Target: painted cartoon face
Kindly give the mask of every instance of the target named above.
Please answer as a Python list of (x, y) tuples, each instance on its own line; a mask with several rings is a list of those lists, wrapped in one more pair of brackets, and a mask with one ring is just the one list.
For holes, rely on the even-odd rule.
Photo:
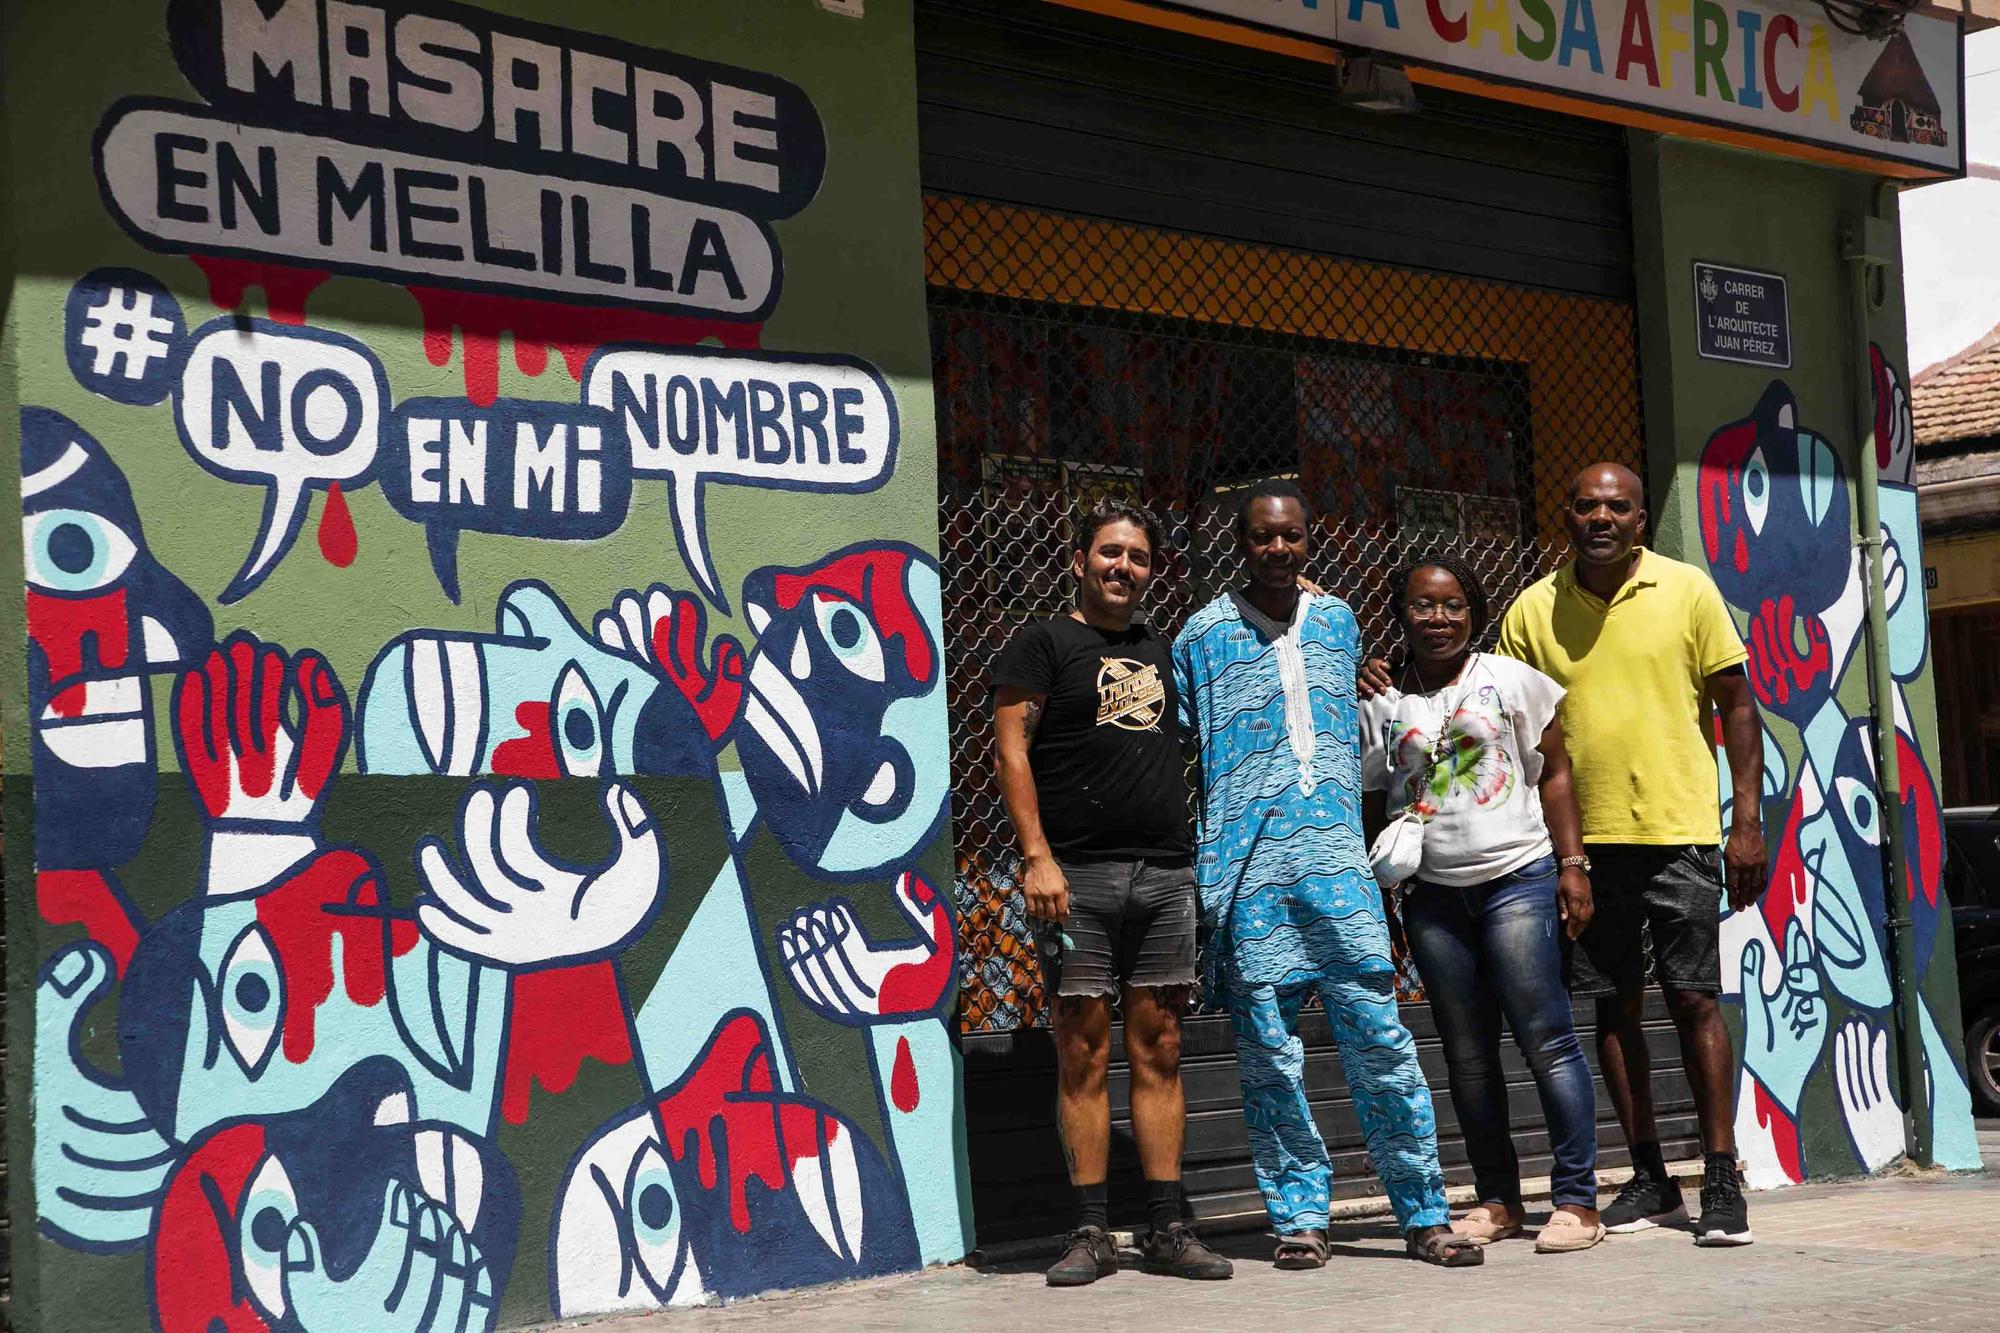
[(1699, 475), (1699, 510), (1702, 539), (1709, 570), (1727, 600), (1736, 606), (1757, 607), (1776, 588), (1789, 594), (1801, 614), (1817, 614), (1833, 604), (1847, 581), (1849, 540), (1849, 502), (1839, 458), (1827, 440), (1798, 427), (1796, 400), (1784, 383), (1773, 380), (1749, 417), (1716, 430), (1703, 449)]
[(768, 1034), (757, 1015), (739, 1010), (723, 1018), (694, 1066), (649, 1105), (635, 1108), (600, 1130), (572, 1162), (560, 1196), (552, 1255), (552, 1301), (557, 1314), (689, 1303), (709, 1292), (729, 1299), (775, 1285), (768, 1255), (786, 1256), (786, 1285), (831, 1281), (889, 1271), (915, 1259), (907, 1203), (873, 1146), (849, 1121), (810, 1098), (776, 1088)]
[(193, 900), (175, 908), (143, 937), (128, 969), (119, 1009), (119, 1041), (125, 1072), (149, 1120), (180, 1142), (230, 1117), (290, 1112), (324, 1093), (359, 1058), (405, 1051), (388, 998), (390, 960), (417, 946), (415, 923), (384, 915), (379, 875), (365, 858), (350, 850), (323, 851), (259, 894)]
[(929, 841), (942, 817), (949, 778), (943, 712), (934, 698), (942, 686), (940, 580), (934, 564), (916, 548), (897, 544), (849, 548), (803, 570), (759, 570), (744, 582), (743, 610), (758, 637), (747, 668), (742, 723), (733, 733), (743, 768), (769, 825), (796, 863), (819, 874), (849, 879), (878, 874)]
[(523, 580), (501, 595), (493, 634), (412, 633), (391, 641), (372, 664), (362, 689), (359, 764), (364, 772), (468, 775), (491, 774), (533, 778), (644, 774), (705, 774), (713, 770), (712, 749), (690, 704), (643, 665), (590, 639), (545, 584)]
[(206, 1333), (215, 1329), (318, 1333), (370, 1328), (487, 1328), (513, 1257), (520, 1214), (519, 1188), (504, 1157), (486, 1143), (448, 1125), (414, 1121), (410, 1083), (394, 1062), (377, 1058), (355, 1065), (310, 1105), (288, 1114), (226, 1124), (198, 1139), (169, 1182), (153, 1238), (152, 1279), (162, 1333)]
[(199, 598), (155, 559), (147, 546), (128, 483), (101, 445), (68, 418), (47, 409), (27, 408), (21, 412), (23, 542), (29, 640), (28, 696), (35, 738), (36, 862), (43, 869), (114, 866), (132, 857), (146, 833), (156, 793), (149, 676), (200, 659), (213, 637), (212, 617)]

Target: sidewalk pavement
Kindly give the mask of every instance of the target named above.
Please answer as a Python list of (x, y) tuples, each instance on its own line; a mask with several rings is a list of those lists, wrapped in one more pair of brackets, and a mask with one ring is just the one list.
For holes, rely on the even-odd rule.
[[(1253, 1233), (1217, 1237), (1216, 1246), (1238, 1263), (1232, 1281), (1197, 1283), (1144, 1274), (1128, 1251), (1124, 1271), (1083, 1289), (1057, 1290), (1043, 1284), (1039, 1262), (979, 1271), (960, 1267), (740, 1302), (736, 1305), (583, 1321), (590, 1333), (768, 1333), (772, 1330), (1147, 1328), (1163, 1333), (1226, 1330), (1284, 1333), (1303, 1325), (1405, 1331), (1648, 1329), (1783, 1333), (1853, 1329), (2000, 1329), (2000, 1171), (1958, 1175), (1896, 1176), (1849, 1184), (1807, 1186), (1748, 1196), (1756, 1244), (1738, 1249), (1697, 1249), (1684, 1229), (1616, 1236), (1580, 1255), (1538, 1256), (1527, 1239), (1494, 1245), (1480, 1268), (1446, 1271), (1405, 1258), (1400, 1238), (1386, 1220), (1334, 1223), (1330, 1264), (1319, 1272), (1281, 1273), (1270, 1267), (1271, 1238)], [(1987, 1124), (1980, 1137), (1988, 1161), (2000, 1167), (2000, 1129)]]

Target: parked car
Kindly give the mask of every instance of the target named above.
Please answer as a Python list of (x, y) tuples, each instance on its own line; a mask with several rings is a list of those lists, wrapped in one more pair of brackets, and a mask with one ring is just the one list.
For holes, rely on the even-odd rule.
[(1945, 888), (1952, 908), (1955, 946), (1966, 1038), (1968, 1078), (1978, 1114), (2000, 1117), (2000, 807), (1951, 808), (1944, 811), (1946, 838)]

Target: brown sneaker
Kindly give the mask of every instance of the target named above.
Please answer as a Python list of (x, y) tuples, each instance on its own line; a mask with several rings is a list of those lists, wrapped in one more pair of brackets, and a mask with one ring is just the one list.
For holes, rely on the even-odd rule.
[(1116, 1272), (1119, 1266), (1116, 1247), (1106, 1230), (1095, 1226), (1084, 1226), (1070, 1233), (1062, 1256), (1045, 1273), (1047, 1285), (1061, 1287), (1086, 1285)]
[(1185, 1222), (1176, 1222), (1164, 1231), (1155, 1229), (1149, 1233), (1142, 1245), (1143, 1269), (1149, 1273), (1162, 1274), (1197, 1280), (1217, 1280), (1231, 1278), (1234, 1264), (1207, 1246)]

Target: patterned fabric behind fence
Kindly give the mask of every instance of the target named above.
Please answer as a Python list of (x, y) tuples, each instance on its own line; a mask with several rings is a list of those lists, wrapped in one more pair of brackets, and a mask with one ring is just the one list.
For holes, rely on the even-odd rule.
[[(988, 675), (996, 655), (1021, 624), (1071, 607), (1071, 515), (1108, 492), (1137, 498), (1162, 516), (1170, 550), (1147, 601), (1151, 623), (1166, 636), (1239, 574), (1230, 527), (1236, 490), (1262, 477), (1295, 477), (1317, 510), (1312, 575), (1351, 602), (1374, 649), (1394, 649), (1386, 580), (1404, 558), (1444, 546), (1470, 557), (1499, 608), (1562, 557), (1561, 503), (1578, 468), (1600, 458), (1641, 466), (1641, 416), (1632, 309), (1628, 305), (935, 195), (926, 200), (927, 275), (939, 433), (940, 516), (952, 731), (963, 1029), (983, 1033), (1046, 1023), (1046, 1002), (1015, 883), (1016, 849), (994, 776)], [(1415, 998), (1421, 983), (1405, 965), (1402, 993)]]

